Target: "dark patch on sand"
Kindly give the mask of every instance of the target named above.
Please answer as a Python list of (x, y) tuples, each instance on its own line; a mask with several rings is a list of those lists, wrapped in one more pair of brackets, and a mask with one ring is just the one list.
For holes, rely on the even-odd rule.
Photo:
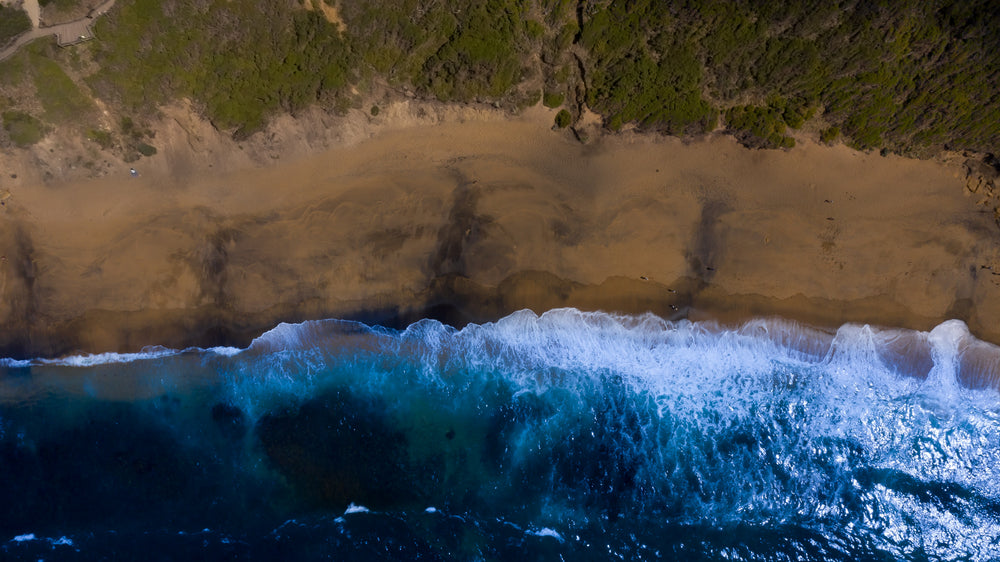
[(721, 200), (705, 200), (702, 205), (701, 214), (692, 237), (692, 241), (686, 253), (690, 276), (700, 280), (704, 283), (709, 283), (715, 274), (716, 249), (720, 247), (719, 234), (716, 227), (719, 217), (731, 209)]
[(422, 233), (418, 231), (411, 235), (399, 228), (394, 228), (373, 232), (366, 237), (367, 243), (373, 256), (380, 259), (384, 258), (399, 251), (408, 239), (418, 237)]
[(944, 316), (951, 318), (966, 319), (971, 317), (976, 305), (971, 298), (956, 298), (952, 303)]
[(432, 277), (455, 274), (465, 276), (466, 264), (464, 253), (468, 245), (486, 236), (488, 226), (492, 221), (490, 217), (477, 214), (477, 208), (481, 193), (475, 182), (462, 181), (454, 191), (452, 206), (447, 220), (438, 233), (436, 248), (429, 264)]
[(20, 223), (11, 223), (12, 229), (6, 233), (9, 237), (4, 241), (7, 248), (4, 261), (0, 263), (3, 294), (4, 303), (0, 310), (4, 312), (0, 322), (0, 334), (5, 345), (0, 350), (0, 356), (9, 356), (10, 352), (18, 352), (30, 349), (33, 344), (33, 333), (39, 320), (39, 300), (37, 278), (39, 272), (36, 263), (37, 256), (34, 244), (29, 231)]
[(207, 236), (193, 259), (192, 267), (198, 279), (201, 299), (210, 301), (216, 306), (225, 308), (229, 305), (226, 288), (228, 277), (229, 247), (236, 243), (237, 232), (230, 228), (221, 228)]
[(35, 250), (31, 237), (23, 226), (17, 225), (15, 232), (15, 242), (16, 254), (13, 265), (15, 269), (15, 274), (23, 281), (24, 293), (21, 299), (19, 310), (22, 319), (29, 325), (33, 322), (37, 309), (35, 285), (37, 271), (35, 265)]
[(550, 219), (549, 225), (555, 240), (566, 246), (574, 246), (579, 244), (583, 237), (582, 229), (578, 223), (573, 223), (557, 218)]

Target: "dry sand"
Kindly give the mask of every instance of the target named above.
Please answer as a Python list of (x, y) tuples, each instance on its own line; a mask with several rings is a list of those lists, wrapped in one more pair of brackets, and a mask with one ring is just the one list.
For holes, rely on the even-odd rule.
[(0, 350), (5, 357), (137, 349), (147, 345), (241, 345), (278, 322), (331, 316), (399, 325), (427, 315), (455, 323), (489, 320), (524, 307), (540, 311), (561, 306), (735, 321), (752, 316), (779, 315), (826, 327), (858, 322), (926, 330), (948, 318), (962, 318), (979, 338), (1000, 343), (1000, 230), (965, 192), (959, 171), (939, 163), (873, 155), (805, 143), (788, 152), (747, 150), (723, 135), (696, 141), (637, 135), (608, 136), (585, 145), (549, 128), (552, 115), (539, 108), (507, 121), (456, 122), (386, 131), (369, 140), (296, 159), (285, 157), (268, 167), (206, 167), (199, 150), (168, 146), (130, 179), (128, 172), (72, 185), (20, 185), (0, 210)]

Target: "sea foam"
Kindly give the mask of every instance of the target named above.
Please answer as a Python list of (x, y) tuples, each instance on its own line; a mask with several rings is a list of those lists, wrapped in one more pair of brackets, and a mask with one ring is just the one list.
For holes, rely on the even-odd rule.
[[(756, 319), (734, 327), (708, 322), (669, 321), (651, 314), (624, 315), (559, 308), (540, 315), (524, 310), (494, 322), (457, 329), (428, 319), (398, 331), (335, 319), (278, 325), (242, 349), (149, 349), (142, 352), (32, 361), (1, 382), (4, 446), (26, 459), (62, 427), (79, 452), (78, 469), (107, 451), (91, 443), (130, 444), (106, 458), (102, 466), (147, 468), (228, 450), (216, 464), (254, 481), (280, 472), (281, 485), (300, 489), (310, 510), (320, 489), (338, 533), (353, 536), (367, 529), (381, 539), (389, 532), (468, 524), (495, 532), (494, 542), (581, 553), (594, 544), (655, 559), (661, 550), (682, 557), (764, 559), (777, 550), (793, 558), (988, 559), (1000, 546), (1000, 394), (996, 393), (1000, 348), (975, 339), (961, 321), (948, 321), (927, 332), (849, 324), (830, 331), (779, 319)], [(121, 465), (148, 438), (159, 455), (175, 446), (181, 453), (151, 463), (143, 456)], [(266, 540), (306, 535), (322, 521), (298, 524), (291, 518)], [(246, 505), (238, 485), (233, 505)]]

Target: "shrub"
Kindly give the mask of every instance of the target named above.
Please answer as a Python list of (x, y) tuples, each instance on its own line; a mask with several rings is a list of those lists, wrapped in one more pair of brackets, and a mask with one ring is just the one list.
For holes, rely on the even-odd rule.
[(18, 111), (7, 111), (2, 114), (3, 125), (10, 138), (17, 146), (24, 147), (30, 146), (40, 141), (44, 136), (45, 132), (43, 124), (37, 119), (26, 113)]
[(336, 27), (317, 12), (293, 9), (280, 3), (233, 0), (226, 2), (199, 3), (180, 0), (136, 0), (122, 5), (97, 21), (97, 33), (103, 40), (94, 44), (95, 58), (101, 69), (91, 81), (94, 88), (121, 99), (128, 110), (150, 112), (159, 104), (184, 95), (196, 100), (216, 127), (233, 132), (233, 137), (245, 137), (262, 128), (270, 116), (277, 111), (295, 112), (319, 101), (332, 101), (349, 82), (350, 52)]
[(2, 47), (14, 38), (23, 33), (29, 31), (32, 27), (31, 21), (28, 15), (24, 10), (0, 4), (0, 47)]
[(64, 10), (69, 9), (75, 7), (81, 3), (80, 0), (39, 0), (39, 4), (44, 7), (45, 6), (53, 5), (60, 9)]
[(564, 109), (558, 112), (555, 118), (555, 125), (560, 128), (564, 128), (568, 126), (572, 123), (572, 116), (568, 110)]
[(541, 23), (530, 19), (525, 21), (525, 30), (528, 36), (532, 39), (539, 39), (544, 35), (545, 31), (545, 27)]
[(831, 144), (839, 137), (840, 133), (839, 127), (835, 126), (832, 126), (824, 129), (820, 132), (820, 140), (822, 143)]
[(66, 73), (56, 60), (50, 57), (47, 49), (54, 48), (49, 44), (38, 40), (29, 47), (29, 62), (38, 98), (45, 112), (46, 121), (57, 124), (78, 124), (84, 116), (96, 109), (93, 102)]
[(562, 105), (565, 99), (565, 95), (561, 93), (551, 92), (546, 92), (543, 96), (543, 104), (547, 107), (552, 108), (556, 108)]
[(110, 132), (99, 129), (92, 129), (88, 132), (87, 137), (98, 144), (103, 149), (108, 149), (112, 147), (114, 143), (113, 137)]
[(776, 148), (780, 147), (789, 148), (794, 146), (794, 140), (790, 137), (784, 135), (786, 125), (782, 116), (785, 109), (783, 102), (774, 102), (765, 107), (749, 106), (737, 106), (727, 110), (725, 116), (727, 127), (744, 145), (755, 148)]

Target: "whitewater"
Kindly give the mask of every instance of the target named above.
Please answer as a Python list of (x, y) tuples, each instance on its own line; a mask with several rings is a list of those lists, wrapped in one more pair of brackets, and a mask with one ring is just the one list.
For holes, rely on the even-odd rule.
[(0, 556), (15, 559), (147, 558), (153, 550), (164, 557), (446, 560), (539, 559), (608, 560), (999, 560), (1000, 541), (1000, 347), (975, 339), (960, 321), (947, 321), (928, 332), (846, 325), (833, 332), (779, 319), (753, 320), (735, 328), (718, 324), (559, 309), (540, 315), (523, 310), (493, 323), (455, 328), (427, 319), (400, 330), (338, 320), (281, 324), (243, 348), (147, 349), (135, 354), (80, 355), (58, 359), (0, 360)]

